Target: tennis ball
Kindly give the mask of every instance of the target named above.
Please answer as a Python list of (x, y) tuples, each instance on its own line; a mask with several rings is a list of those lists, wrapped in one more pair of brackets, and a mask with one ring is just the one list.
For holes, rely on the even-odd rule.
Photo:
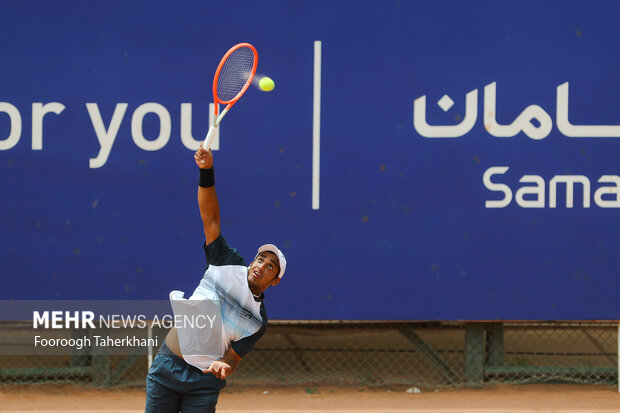
[(275, 88), (275, 84), (273, 80), (271, 78), (267, 77), (262, 77), (259, 82), (259, 88), (264, 91), (268, 91), (267, 92), (271, 91)]

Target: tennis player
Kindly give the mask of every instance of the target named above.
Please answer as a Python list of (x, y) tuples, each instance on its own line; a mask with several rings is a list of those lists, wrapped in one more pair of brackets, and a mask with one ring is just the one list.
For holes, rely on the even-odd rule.
[[(198, 193), (198, 202), (204, 229), (205, 239), (204, 249), (207, 262), (207, 268), (197, 288), (187, 302), (192, 303), (199, 299), (218, 300), (221, 308), (221, 321), (215, 317), (215, 323), (220, 323), (221, 338), (217, 336), (215, 347), (209, 330), (183, 329), (172, 328), (153, 361), (146, 380), (146, 403), (145, 412), (214, 412), (220, 391), (225, 387), (225, 379), (235, 371), (241, 359), (250, 352), (266, 330), (267, 320), (263, 293), (268, 287), (279, 285), (286, 268), (286, 258), (275, 245), (267, 244), (260, 247), (255, 258), (248, 266), (236, 250), (229, 246), (220, 231), (220, 210), (215, 188), (212, 152), (201, 147), (193, 156), (200, 170)], [(173, 291), (170, 296), (175, 316), (185, 308), (197, 308), (191, 305), (183, 306), (183, 292)]]

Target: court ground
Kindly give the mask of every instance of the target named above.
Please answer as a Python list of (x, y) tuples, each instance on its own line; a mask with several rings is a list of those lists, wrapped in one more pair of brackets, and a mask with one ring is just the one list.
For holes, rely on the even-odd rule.
[[(493, 386), (477, 389), (442, 389), (422, 388), (419, 393), (407, 392), (407, 387), (378, 388), (358, 387), (297, 387), (271, 388), (253, 387), (249, 388), (235, 387), (227, 388), (221, 395), (217, 411), (230, 413), (303, 412), (353, 412), (376, 413), (390, 411), (407, 412), (467, 412), (494, 411), (511, 413), (536, 411), (543, 412), (620, 412), (620, 395), (615, 387), (609, 386), (554, 384), (537, 384), (533, 385), (515, 385)], [(23, 412), (142, 412), (144, 403), (144, 389), (96, 390), (70, 385), (45, 385), (41, 386), (18, 386), (0, 387), (0, 411)]]

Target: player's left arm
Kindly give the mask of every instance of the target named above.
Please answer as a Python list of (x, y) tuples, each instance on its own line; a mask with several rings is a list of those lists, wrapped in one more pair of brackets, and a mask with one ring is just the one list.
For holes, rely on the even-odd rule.
[(235, 371), (238, 366), (241, 359), (254, 349), (256, 342), (262, 337), (266, 330), (268, 322), (264, 305), (261, 303), (261, 316), (263, 321), (262, 326), (257, 332), (252, 335), (231, 343), (230, 347), (221, 359), (213, 362), (205, 372), (210, 372), (217, 377), (223, 380)]
[(234, 372), (238, 366), (239, 362), (241, 361), (241, 357), (236, 353), (232, 347), (223, 355), (222, 359), (213, 362), (205, 372), (205, 373), (209, 372), (218, 378), (224, 380)]

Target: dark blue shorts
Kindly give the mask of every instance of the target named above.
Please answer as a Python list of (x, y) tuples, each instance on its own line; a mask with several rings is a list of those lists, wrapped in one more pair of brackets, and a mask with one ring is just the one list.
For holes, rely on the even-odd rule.
[(219, 393), (224, 387), (226, 382), (214, 376), (210, 373), (205, 374), (197, 368), (190, 365), (184, 360), (173, 353), (164, 342), (158, 352), (149, 370), (146, 382), (146, 400), (145, 413), (152, 413), (176, 413), (180, 411), (184, 413), (199, 412), (214, 412), (218, 399)]

